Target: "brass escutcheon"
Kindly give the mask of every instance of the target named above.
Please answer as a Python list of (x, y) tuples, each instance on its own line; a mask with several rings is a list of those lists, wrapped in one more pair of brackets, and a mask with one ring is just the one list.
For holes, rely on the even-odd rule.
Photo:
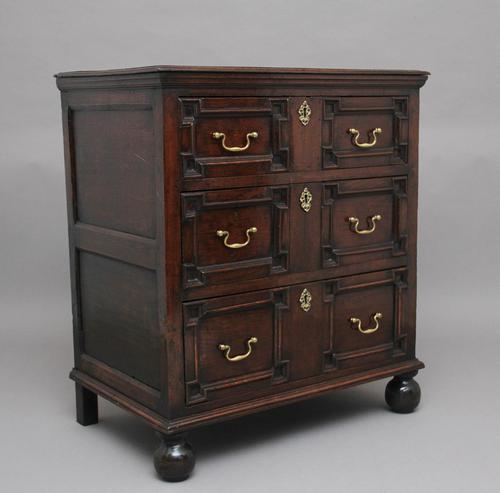
[(301, 207), (306, 213), (310, 211), (312, 206), (312, 198), (313, 198), (312, 194), (307, 187), (305, 187), (302, 192), (299, 198), (300, 203)]
[(304, 312), (308, 312), (310, 309), (312, 305), (312, 296), (310, 292), (306, 289), (304, 289), (301, 294), (299, 300), (300, 306)]
[(310, 119), (312, 111), (306, 100), (304, 100), (298, 110), (299, 118), (300, 122), (305, 126), (310, 122)]

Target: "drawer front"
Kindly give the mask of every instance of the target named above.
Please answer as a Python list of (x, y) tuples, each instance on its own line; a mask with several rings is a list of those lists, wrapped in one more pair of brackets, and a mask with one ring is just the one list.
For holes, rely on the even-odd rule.
[(288, 146), (288, 107), (289, 103), (287, 98), (262, 98), (245, 97), (241, 98), (180, 98), (181, 128), (181, 159), (185, 178), (240, 176), (287, 171), (288, 166), (289, 153)]
[(185, 288), (191, 288), (265, 277), (271, 274), (286, 272), (288, 267), (288, 253), (289, 219), (288, 213), (289, 187), (263, 187), (190, 193), (182, 194), (182, 212), (183, 216), (182, 235), (183, 281)]
[(321, 228), (322, 244), (322, 266), (325, 268), (383, 259), (407, 254), (407, 177), (401, 177), (357, 180), (352, 180), (324, 183), (322, 189)]
[(409, 136), (408, 115), (408, 98), (403, 96), (393, 97), (387, 97), (349, 97), (325, 98), (322, 135), (323, 163), (323, 168), (334, 168), (369, 167), (387, 165), (408, 164), (408, 140)]
[(186, 394), (186, 404), (190, 405), (223, 398), (237, 398), (243, 392), (256, 391), (287, 381), (288, 362), (282, 359), (282, 338), (287, 329), (287, 320), (286, 316), (288, 292), (287, 288), (199, 301), (184, 304), (184, 323)]
[(392, 363), (408, 356), (408, 335), (409, 327), (407, 289), (407, 271), (403, 268), (299, 285), (291, 288), (290, 295), (291, 337), (287, 354), (290, 360), (290, 380), (297, 380), (322, 374), (341, 375), (348, 373), (353, 369), (366, 368)]
[(333, 331), (329, 331), (332, 338), (332, 351), (326, 354), (331, 358), (329, 362), (333, 369), (343, 369), (366, 365), (376, 365), (406, 356), (407, 288), (407, 274), (405, 269), (358, 276), (339, 280), (326, 286), (327, 291), (331, 291), (331, 301), (333, 305)]
[(183, 304), (183, 318), (186, 406), (199, 405), (204, 409), (280, 392), (296, 387), (320, 381), (343, 377), (352, 373), (395, 363), (412, 358), (414, 354), (414, 320), (409, 310), (407, 275), (406, 267), (390, 270), (326, 280), (237, 295), (194, 301)]

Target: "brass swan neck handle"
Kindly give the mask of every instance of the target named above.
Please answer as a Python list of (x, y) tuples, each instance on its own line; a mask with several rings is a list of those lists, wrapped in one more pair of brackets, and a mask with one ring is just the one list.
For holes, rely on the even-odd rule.
[(248, 348), (246, 353), (234, 356), (230, 356), (231, 346), (224, 344), (219, 344), (218, 349), (223, 352), (226, 359), (231, 362), (236, 362), (241, 361), (247, 358), (251, 355), (252, 351), (252, 345), (258, 342), (258, 338), (253, 336), (249, 338), (246, 342), (247, 348)]
[(247, 240), (243, 243), (228, 243), (230, 233), (228, 231), (220, 230), (215, 231), (218, 237), (224, 238), (224, 244), (227, 248), (234, 249), (239, 249), (244, 247), (249, 244), (251, 239), (250, 234), (254, 234), (258, 232), (256, 227), (251, 227), (246, 230), (246, 234)]
[(360, 235), (365, 235), (370, 234), (374, 232), (376, 228), (376, 222), (382, 220), (382, 216), (380, 214), (376, 214), (366, 219), (369, 224), (371, 221), (371, 226), (369, 229), (359, 230), (358, 227), (360, 222), (359, 218), (355, 217), (348, 217), (348, 221), (350, 224), (352, 231)]
[(356, 128), (349, 128), (348, 131), (352, 136), (354, 145), (359, 148), (370, 148), (376, 145), (377, 141), (377, 134), (382, 133), (382, 129), (377, 127), (367, 133), (372, 134), (372, 138), (371, 142), (360, 143), (358, 139), (359, 139), (360, 133)]
[(376, 332), (379, 328), (379, 321), (382, 317), (382, 313), (378, 312), (374, 314), (373, 313), (372, 317), (375, 323), (375, 326), (371, 328), (363, 329), (362, 326), (362, 322), (359, 318), (353, 317), (349, 318), (350, 323), (354, 325), (357, 330), (363, 334), (370, 334)]
[(211, 134), (214, 139), (222, 139), (221, 144), (224, 150), (231, 152), (242, 152), (248, 149), (251, 143), (250, 139), (258, 139), (258, 132), (254, 131), (250, 132), (246, 134), (246, 145), (242, 147), (232, 146), (226, 146), (226, 134), (221, 132), (216, 131)]

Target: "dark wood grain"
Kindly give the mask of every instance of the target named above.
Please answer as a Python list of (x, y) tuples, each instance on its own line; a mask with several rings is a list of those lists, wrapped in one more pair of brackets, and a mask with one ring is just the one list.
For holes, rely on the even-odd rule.
[[(288, 289), (280, 289), (271, 291), (261, 291), (240, 295), (193, 302), (184, 305), (184, 335), (186, 386), (186, 405), (198, 404), (210, 400), (241, 400), (242, 392), (254, 394), (279, 383), (286, 381), (288, 377), (288, 362), (283, 356), (283, 340), (290, 330), (289, 321), (286, 315), (288, 308)], [(228, 361), (225, 357), (225, 352), (219, 349), (220, 343), (231, 347), (230, 356), (247, 353), (247, 341), (253, 337), (257, 339), (248, 358), (237, 362)]]
[[(288, 98), (241, 98), (180, 98), (179, 103), (182, 117), (181, 130), (181, 157), (184, 175), (188, 180), (198, 177), (241, 176), (277, 172), (286, 170), (288, 166)], [(248, 142), (249, 148), (239, 152), (229, 151), (223, 147), (245, 147)], [(214, 137), (214, 132), (224, 133), (224, 139)], [(247, 134), (256, 132), (256, 135), (247, 142)]]
[[(408, 163), (408, 147), (409, 143), (408, 126), (408, 98), (404, 96), (388, 97), (361, 96), (363, 97), (351, 97), (325, 98), (324, 103), (323, 140), (323, 168), (338, 167), (342, 168), (357, 167), (368, 167)], [(376, 145), (369, 148), (360, 148), (355, 145), (353, 137), (348, 131), (353, 128), (359, 131), (359, 140), (361, 144), (374, 142), (371, 131), (377, 127), (382, 132), (376, 136)]]
[(160, 332), (157, 319), (156, 285), (154, 272), (92, 253), (81, 251), (79, 255), (80, 302), (81, 306), (81, 327), (84, 343), (84, 353), (156, 389), (160, 388), (159, 354), (160, 346)]
[[(150, 238), (156, 237), (155, 224), (155, 189), (153, 127), (151, 107), (140, 105), (128, 104), (110, 105), (72, 105), (70, 115), (73, 141), (77, 220), (84, 223)], [(127, 139), (122, 138), (127, 132)]]
[[(167, 437), (185, 430), (315, 396), (327, 391), (399, 374), (388, 389), (390, 407), (403, 413), (417, 405), (417, 385), (409, 376), (424, 366), (415, 356), (419, 88), (427, 81), (427, 71), (387, 71), (160, 66), (118, 70), (65, 73), (56, 75), (62, 98), (74, 331), (75, 367), (70, 376), (77, 382), (77, 421), (87, 425), (97, 421), (97, 393), (139, 416)], [(194, 464), (194, 455), (182, 438), (163, 438), (156, 460), (160, 475), (168, 480), (185, 479)], [(212, 132), (225, 132), (227, 146), (244, 146), (249, 132), (259, 133), (242, 153), (226, 151)], [(249, 337), (258, 338), (247, 358), (229, 362), (219, 344), (231, 345), (231, 355), (245, 354)], [(359, 129), (361, 143), (370, 141), (373, 128), (382, 128), (375, 145), (368, 148), (357, 147), (348, 129)], [(246, 242), (246, 229), (256, 227), (245, 247), (229, 249), (216, 231), (228, 231), (228, 244)], [(348, 218), (358, 217), (360, 230), (372, 228), (371, 216), (382, 215), (371, 234), (358, 235)], [(375, 327), (374, 313), (382, 313), (377, 330), (364, 335), (350, 318), (359, 318), (363, 328)], [(307, 125), (299, 120), (298, 109), (305, 100), (312, 111)], [(300, 198), (306, 187), (313, 198), (308, 211), (301, 206)], [(311, 295), (309, 308), (300, 307), (304, 289)], [(403, 402), (407, 388), (414, 397)]]
[[(254, 187), (246, 189), (235, 189), (182, 194), (182, 251), (185, 289), (222, 283), (233, 283), (241, 278), (252, 279), (266, 277), (271, 274), (285, 272), (288, 267), (288, 234), (289, 228), (288, 211), (289, 187), (261, 188)], [(224, 240), (228, 245), (245, 243), (248, 238), (250, 242), (245, 247), (233, 249), (225, 245)], [(227, 239), (217, 235), (217, 231), (224, 231), (228, 233)], [(247, 238), (246, 231), (256, 227), (256, 231)]]

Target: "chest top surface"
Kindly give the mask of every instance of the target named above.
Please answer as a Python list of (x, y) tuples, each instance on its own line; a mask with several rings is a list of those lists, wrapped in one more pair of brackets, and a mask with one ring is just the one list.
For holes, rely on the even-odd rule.
[(59, 72), (56, 77), (100, 76), (127, 74), (160, 73), (198, 72), (203, 73), (240, 73), (244, 74), (259, 73), (294, 74), (326, 74), (333, 75), (346, 74), (369, 75), (405, 75), (428, 76), (430, 72), (419, 70), (380, 69), (312, 68), (268, 67), (215, 66), (154, 65), (150, 66), (116, 69)]
[(343, 69), (321, 68), (254, 67), (223, 67), (201, 66), (157, 65), (153, 66), (105, 70), (72, 71), (55, 74), (58, 86), (61, 90), (83, 87), (102, 87), (118, 85), (139, 86), (144, 87), (151, 86), (174, 87), (193, 85), (233, 87), (252, 86), (292, 85), (304, 87), (320, 85), (325, 86), (349, 86), (359, 84), (363, 86), (392, 86), (421, 87), (428, 78), (429, 72), (418, 70)]

